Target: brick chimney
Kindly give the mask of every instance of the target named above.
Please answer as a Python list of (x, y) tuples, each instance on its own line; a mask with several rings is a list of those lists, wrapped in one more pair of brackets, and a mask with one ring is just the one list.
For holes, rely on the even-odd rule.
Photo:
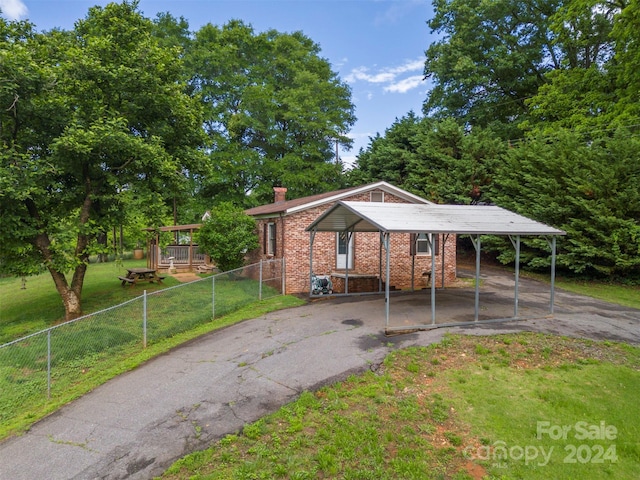
[(287, 188), (283, 187), (273, 187), (273, 188), (275, 195), (274, 203), (280, 203), (285, 201), (286, 200), (286, 196)]

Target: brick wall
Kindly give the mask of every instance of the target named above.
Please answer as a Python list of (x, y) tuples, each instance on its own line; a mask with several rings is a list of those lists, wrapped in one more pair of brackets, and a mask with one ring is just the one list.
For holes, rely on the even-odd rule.
[[(286, 293), (308, 293), (310, 289), (309, 269), (310, 251), (310, 233), (305, 230), (315, 219), (334, 204), (327, 204), (282, 217), (258, 220), (258, 232), (260, 240), (260, 248), (249, 255), (249, 260), (253, 262), (274, 257), (263, 255), (264, 236), (264, 223), (276, 222), (276, 251), (275, 258), (285, 258)], [(414, 287), (418, 289), (426, 286), (426, 281), (422, 274), (431, 271), (431, 255), (410, 256), (410, 234), (391, 233), (390, 238), (390, 288), (407, 289), (412, 287), (411, 266), (414, 261)], [(354, 234), (354, 250), (353, 267), (350, 272), (366, 275), (378, 275), (381, 268), (383, 281), (386, 271), (386, 252), (381, 246), (379, 233), (358, 232)], [(316, 232), (313, 245), (313, 273), (320, 275), (329, 275), (336, 270), (336, 232)], [(455, 235), (450, 234), (445, 244), (445, 285), (455, 280), (455, 272), (456, 246)], [(440, 241), (440, 254), (436, 256), (436, 285), (441, 287), (442, 251), (443, 240), (441, 236)], [(367, 192), (342, 199), (348, 201), (370, 201), (370, 193)], [(384, 203), (406, 203), (403, 199), (384, 192)]]

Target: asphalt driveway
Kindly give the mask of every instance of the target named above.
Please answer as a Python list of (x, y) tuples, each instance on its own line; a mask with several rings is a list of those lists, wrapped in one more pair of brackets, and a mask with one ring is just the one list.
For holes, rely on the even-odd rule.
[[(388, 337), (384, 335), (384, 299), (380, 296), (321, 299), (304, 306), (271, 313), (201, 337), (107, 383), (33, 426), (28, 433), (0, 443), (0, 479), (147, 479), (161, 474), (173, 461), (189, 452), (205, 448), (213, 441), (238, 430), (295, 398), (304, 390), (311, 390), (377, 366), (391, 350), (414, 345), (427, 345), (439, 341), (446, 332), (484, 335), (516, 331), (535, 331), (640, 344), (640, 311), (560, 291), (556, 292), (555, 317), (548, 318), (548, 286), (524, 279), (520, 291), (521, 310), (531, 319), (501, 323), (484, 323), (462, 327), (446, 327)], [(482, 314), (496, 318), (503, 307), (513, 314), (513, 300), (509, 274), (483, 274)], [(390, 306), (399, 325), (430, 314), (426, 290), (415, 294), (392, 297)], [(473, 303), (468, 304), (468, 291), (460, 290), (449, 300), (451, 310), (447, 310), (444, 294), (438, 297), (438, 322), (473, 320)]]

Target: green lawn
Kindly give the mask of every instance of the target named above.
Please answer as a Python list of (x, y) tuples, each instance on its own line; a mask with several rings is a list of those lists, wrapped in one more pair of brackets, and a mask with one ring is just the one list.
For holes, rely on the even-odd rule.
[[(4, 343), (47, 328), (64, 321), (64, 307), (51, 277), (47, 272), (40, 275), (27, 278), (25, 290), (23, 289), (21, 279), (12, 277), (0, 278), (0, 344)], [(162, 285), (147, 283), (133, 287), (122, 287), (117, 277), (126, 275), (126, 268), (141, 267), (146, 266), (146, 260), (125, 260), (124, 262), (94, 263), (89, 265), (85, 279), (82, 295), (83, 309), (85, 313), (91, 313), (123, 302), (141, 295), (144, 290), (153, 291), (175, 285), (179, 283), (175, 278), (167, 276)]]
[(572, 292), (634, 308), (640, 309), (640, 286), (630, 286), (612, 283), (591, 282), (579, 280), (571, 280), (560, 278), (556, 281), (558, 287)]
[[(483, 475), (493, 478), (633, 478), (640, 466), (637, 394), (640, 390), (638, 349), (616, 344), (588, 342), (529, 334), (486, 338), (450, 338), (434, 348), (400, 350), (389, 357), (383, 369), (313, 393), (304, 393), (299, 401), (245, 429), (242, 434), (229, 436), (209, 450), (187, 457), (166, 474), (170, 478), (479, 478)], [(196, 312), (203, 296), (204, 281), (190, 289), (170, 289), (159, 293), (151, 317), (158, 321), (149, 328), (150, 345), (144, 350), (130, 327), (100, 323), (100, 342), (79, 342), (87, 348), (66, 350), (55, 362), (54, 394), (49, 401), (42, 393), (42, 380), (32, 376), (31, 367), (18, 365), (13, 355), (2, 366), (0, 391), (9, 396), (0, 400), (0, 439), (21, 431), (39, 419), (117, 375), (204, 333), (274, 310), (302, 304), (296, 297), (280, 296), (241, 308), (243, 299), (255, 294), (255, 282), (219, 280), (216, 287), (236, 293), (215, 296), (230, 299), (221, 303), (214, 322)], [(0, 343), (61, 323), (65, 313), (49, 275), (28, 278), (24, 291), (19, 279), (0, 278)], [(169, 276), (163, 286), (121, 287), (117, 278), (129, 266), (143, 266), (145, 261), (126, 261), (122, 264), (90, 264), (83, 293), (84, 310), (96, 312), (139, 296), (144, 289), (151, 291), (179, 284)], [(596, 290), (598, 298), (640, 308), (637, 287), (627, 287), (559, 282), (559, 286), (586, 294)], [(615, 438), (577, 443), (576, 438), (554, 439), (547, 433), (568, 425), (574, 433), (578, 426), (616, 428)], [(176, 311), (171, 295), (180, 290), (180, 315), (187, 327), (174, 332), (175, 315), (169, 325), (160, 321)], [(34, 363), (41, 362), (42, 354), (29, 353)], [(52, 342), (72, 344), (63, 336)], [(530, 457), (518, 457), (520, 449)], [(506, 459), (499, 456), (506, 446)], [(39, 348), (34, 339), (29, 347)]]
[[(116, 276), (125, 274), (125, 267), (142, 266), (144, 261), (128, 261), (123, 264), (92, 264), (88, 269), (83, 298), (85, 312), (94, 314), (79, 321), (60, 325), (47, 334), (39, 334), (0, 349), (0, 438), (21, 431), (37, 420), (110, 379), (186, 341), (222, 327), (274, 310), (300, 305), (304, 301), (290, 296), (283, 296), (266, 285), (262, 286), (263, 301), (258, 301), (259, 283), (252, 279), (219, 275), (215, 276), (215, 295), (212, 295), (213, 280), (210, 276), (202, 281), (182, 285), (178, 288), (169, 288), (180, 283), (168, 275), (162, 285), (149, 284), (122, 287)], [(29, 280), (24, 291), (19, 280), (1, 279), (2, 296), (1, 337), (5, 342), (61, 323), (64, 313), (51, 280), (44, 275)], [(146, 329), (143, 329), (143, 303), (140, 297), (147, 289)], [(51, 365), (51, 382), (47, 376), (47, 365)], [(211, 302), (215, 296), (215, 320)], [(143, 347), (145, 331), (147, 347)], [(49, 344), (52, 357), (48, 361)], [(50, 384), (51, 398), (47, 398)]]
[(620, 344), (586, 341), (530, 333), (489, 337), (462, 336), (446, 337), (442, 343), (426, 348), (401, 349), (389, 355), (382, 368), (312, 393), (304, 392), (298, 400), (212, 445), (209, 449), (185, 457), (172, 466), (162, 478), (167, 479), (390, 479), (551, 479), (636, 479), (640, 466), (640, 421), (637, 415), (637, 393), (640, 389), (640, 349)]

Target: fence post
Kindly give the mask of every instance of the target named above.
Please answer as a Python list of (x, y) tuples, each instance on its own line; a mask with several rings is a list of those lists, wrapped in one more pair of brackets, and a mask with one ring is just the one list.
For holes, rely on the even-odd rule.
[(52, 398), (51, 397), (51, 330), (48, 330), (47, 335), (47, 385), (48, 399)]
[(143, 348), (147, 348), (147, 290), (144, 290), (143, 293)]
[(215, 318), (215, 279), (216, 275), (213, 275), (212, 278), (212, 320), (216, 319)]
[(263, 269), (263, 262), (261, 258), (259, 266), (259, 295), (258, 295), (260, 302), (262, 299), (262, 289)]

